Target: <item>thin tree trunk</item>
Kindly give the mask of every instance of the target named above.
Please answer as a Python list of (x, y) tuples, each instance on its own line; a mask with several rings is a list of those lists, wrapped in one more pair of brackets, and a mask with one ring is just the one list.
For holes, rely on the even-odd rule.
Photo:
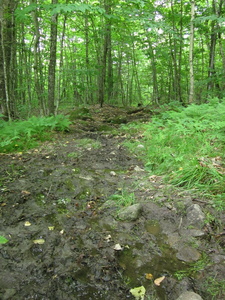
[(155, 56), (152, 45), (150, 38), (149, 36), (148, 41), (148, 43), (150, 52), (151, 66), (152, 73), (153, 89), (152, 101), (158, 105), (159, 104), (158, 100), (159, 98), (158, 83), (157, 76), (157, 72), (156, 65)]
[(194, 68), (193, 64), (194, 64), (193, 58), (194, 46), (194, 19), (195, 1), (193, 0), (191, 2), (191, 16), (190, 33), (190, 41), (189, 56), (190, 78), (190, 82), (189, 99), (189, 103), (195, 102), (194, 101)]
[[(42, 60), (40, 50), (40, 34), (38, 16), (37, 9), (35, 9), (32, 13), (33, 22), (34, 26), (34, 36), (35, 34), (34, 43), (34, 67), (33, 65), (34, 72), (34, 76), (35, 92), (43, 114), (45, 115), (46, 113), (46, 105), (44, 95), (44, 84), (42, 70)], [(37, 0), (31, 0), (30, 3), (33, 4), (37, 4)]]
[(63, 92), (63, 75), (64, 57), (64, 42), (66, 27), (67, 16), (65, 14), (63, 21), (62, 35), (60, 43), (60, 55), (58, 79), (57, 88), (57, 95), (55, 100), (56, 108), (56, 112), (58, 109), (59, 101), (61, 100)]
[[(210, 45), (209, 62), (208, 79), (208, 83), (207, 87), (208, 91), (213, 90), (214, 87), (216, 86), (219, 91), (220, 89), (220, 87), (218, 82), (216, 82), (216, 71), (215, 67), (216, 49), (216, 45), (218, 36), (219, 28), (217, 21), (218, 20), (213, 20), (211, 24), (211, 34)], [(212, 13), (220, 17), (222, 9), (223, 2), (220, 0), (220, 2), (217, 9), (217, 1), (213, 0), (212, 3)]]
[[(105, 21), (105, 29), (104, 36), (103, 49), (102, 56), (100, 59), (100, 67), (99, 86), (99, 102), (101, 107), (103, 106), (105, 95), (105, 83), (106, 77), (107, 59), (107, 55), (109, 47), (110, 35), (109, 36), (110, 31), (111, 23), (107, 18)], [(105, 0), (104, 4), (105, 8), (106, 14), (110, 14), (111, 8), (111, 0)]]
[(16, 83), (17, 79), (16, 78), (16, 49), (15, 50), (16, 44), (15, 26), (14, 19), (14, 12), (17, 5), (17, 1), (9, 0), (2, 0), (0, 3), (0, 54), (1, 55), (0, 62), (1, 71), (0, 72), (0, 85), (1, 89), (0, 94), (1, 108), (3, 113), (9, 120), (16, 115), (15, 97)]
[[(57, 40), (57, 28), (58, 14), (54, 14), (51, 19), (51, 25), (50, 44), (50, 57), (48, 75), (48, 106), (49, 114), (54, 115), (57, 113), (56, 111), (55, 94), (55, 81), (56, 75), (55, 77), (56, 64), (56, 60)], [(59, 0), (52, 0), (52, 4), (57, 4)]]

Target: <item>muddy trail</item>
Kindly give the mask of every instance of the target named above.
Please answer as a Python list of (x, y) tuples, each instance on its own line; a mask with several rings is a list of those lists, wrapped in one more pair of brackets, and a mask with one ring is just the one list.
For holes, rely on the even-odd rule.
[[(213, 238), (214, 227), (210, 224), (206, 224), (204, 210), (207, 203), (192, 193), (164, 184), (162, 177), (150, 176), (144, 169), (143, 163), (127, 151), (123, 144), (125, 137), (118, 129), (120, 124), (135, 121), (148, 121), (151, 116), (151, 111), (140, 109), (125, 110), (109, 107), (100, 109), (89, 115), (81, 113), (72, 124), (70, 132), (62, 134), (56, 134), (54, 140), (42, 143), (38, 148), (22, 153), (0, 155), (0, 234), (8, 239), (8, 243), (0, 245), (0, 299), (57, 299), (61, 300), (72, 299), (135, 299), (130, 290), (140, 286), (146, 288), (145, 296), (140, 295), (140, 299), (163, 299), (176, 300), (184, 291), (193, 291), (205, 299), (213, 299), (207, 288), (207, 279), (212, 278), (219, 281), (224, 278), (225, 273), (224, 256), (224, 244), (222, 239)], [(224, 299), (224, 291), (222, 291), (216, 299)]]

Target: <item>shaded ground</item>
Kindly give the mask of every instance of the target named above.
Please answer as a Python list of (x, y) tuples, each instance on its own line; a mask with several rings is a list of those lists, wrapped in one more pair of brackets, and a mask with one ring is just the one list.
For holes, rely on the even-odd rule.
[[(128, 290), (143, 285), (146, 289), (146, 299), (176, 299), (184, 290), (193, 290), (198, 293), (205, 299), (212, 299), (207, 288), (207, 279), (213, 278), (219, 282), (225, 276), (224, 253), (224, 244), (221, 237), (217, 238), (214, 233), (222, 229), (223, 216), (218, 216), (219, 224), (209, 224), (200, 229), (188, 228), (186, 209), (197, 202), (204, 209), (206, 202), (192, 194), (164, 185), (160, 177), (150, 176), (144, 171), (142, 163), (128, 152), (123, 146), (124, 137), (114, 131), (118, 124), (136, 120), (148, 120), (151, 114), (150, 110), (134, 109), (129, 111), (119, 110), (113, 107), (105, 107), (88, 116), (84, 113), (73, 125), (69, 133), (57, 135), (55, 141), (43, 143), (39, 148), (20, 154), (0, 155), (1, 174), (0, 189), (0, 234), (9, 239), (8, 243), (0, 246), (0, 299), (135, 299)], [(134, 202), (141, 203), (141, 212), (131, 222), (128, 218), (123, 221), (117, 217), (122, 205), (130, 205)], [(181, 270), (189, 275), (178, 281), (173, 274)], [(191, 263), (200, 261), (197, 271), (187, 272)], [(153, 280), (162, 276), (166, 276), (159, 288), (154, 284)], [(223, 287), (215, 299), (224, 299)], [(115, 250), (115, 245), (120, 245), (122, 250)]]

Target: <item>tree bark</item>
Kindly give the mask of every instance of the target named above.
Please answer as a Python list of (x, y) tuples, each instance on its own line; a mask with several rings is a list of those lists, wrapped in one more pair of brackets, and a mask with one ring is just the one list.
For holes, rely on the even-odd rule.
[[(103, 46), (102, 56), (100, 59), (100, 67), (99, 86), (99, 102), (101, 107), (103, 106), (105, 95), (105, 83), (106, 77), (107, 59), (107, 55), (109, 47), (110, 35), (109, 36), (111, 24), (109, 20), (107, 19), (106, 18), (105, 25), (104, 39)], [(110, 14), (111, 10), (111, 0), (105, 0), (105, 3), (104, 3), (106, 14)]]
[(191, 2), (191, 16), (190, 33), (190, 40), (189, 57), (189, 66), (190, 70), (189, 72), (190, 80), (189, 97), (189, 103), (195, 102), (194, 101), (194, 63), (193, 59), (194, 45), (194, 19), (195, 11), (194, 13), (195, 7), (195, 1), (193, 0)]
[[(56, 60), (57, 40), (57, 30), (58, 14), (54, 14), (51, 19), (51, 24), (50, 43), (50, 55), (48, 76), (48, 107), (49, 113), (50, 115), (54, 115), (57, 113), (56, 109), (57, 107), (55, 101), (55, 80)], [(57, 4), (59, 0), (52, 0), (52, 4)]]
[(11, 120), (12, 117), (16, 115), (15, 106), (15, 94), (16, 86), (15, 88), (16, 80), (16, 47), (15, 23), (14, 12), (17, 5), (17, 1), (9, 0), (2, 0), (0, 3), (0, 102), (1, 110), (3, 114), (7, 119)]
[[(220, 89), (219, 83), (216, 80), (215, 57), (216, 59), (216, 46), (217, 40), (219, 36), (219, 28), (217, 20), (213, 20), (211, 24), (211, 32), (210, 45), (209, 62), (208, 79), (208, 83), (207, 87), (208, 91), (213, 90), (214, 87), (216, 87), (219, 91)], [(223, 2), (222, 1), (224, 0), (220, 0), (220, 1), (217, 8), (217, 1), (213, 0), (212, 3), (212, 13), (218, 17), (220, 17), (222, 9)]]
[[(33, 67), (34, 71), (34, 78), (35, 92), (42, 112), (45, 116), (47, 112), (45, 100), (44, 93), (45, 88), (44, 85), (42, 66), (42, 60), (40, 46), (40, 32), (37, 7), (32, 13), (32, 17), (34, 26), (34, 63)], [(31, 0), (30, 3), (33, 4), (37, 4), (37, 0)]]

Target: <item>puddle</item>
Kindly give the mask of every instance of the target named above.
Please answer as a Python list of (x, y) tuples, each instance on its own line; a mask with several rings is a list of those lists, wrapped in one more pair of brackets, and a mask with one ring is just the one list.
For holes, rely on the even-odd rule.
[[(153, 221), (146, 221), (145, 228), (153, 237), (149, 244), (141, 243), (136, 243), (133, 247), (129, 247), (129, 249), (125, 247), (124, 250), (118, 253), (118, 260), (119, 264), (123, 270), (122, 276), (126, 284), (131, 288), (132, 288), (144, 285), (147, 294), (152, 296), (156, 296), (160, 299), (167, 300), (166, 291), (161, 287), (156, 287), (153, 282), (156, 278), (162, 277), (160, 276), (172, 277), (175, 272), (179, 270), (183, 270), (187, 268), (187, 265), (176, 258), (176, 253), (167, 243), (167, 237), (161, 233), (160, 227), (158, 223)], [(150, 274), (154, 277), (152, 280), (146, 279), (146, 274)], [(144, 249), (146, 248), (149, 252)]]
[(150, 220), (145, 223), (145, 228), (147, 232), (154, 235), (154, 236), (158, 236), (161, 232), (160, 226), (159, 226), (158, 222)]

